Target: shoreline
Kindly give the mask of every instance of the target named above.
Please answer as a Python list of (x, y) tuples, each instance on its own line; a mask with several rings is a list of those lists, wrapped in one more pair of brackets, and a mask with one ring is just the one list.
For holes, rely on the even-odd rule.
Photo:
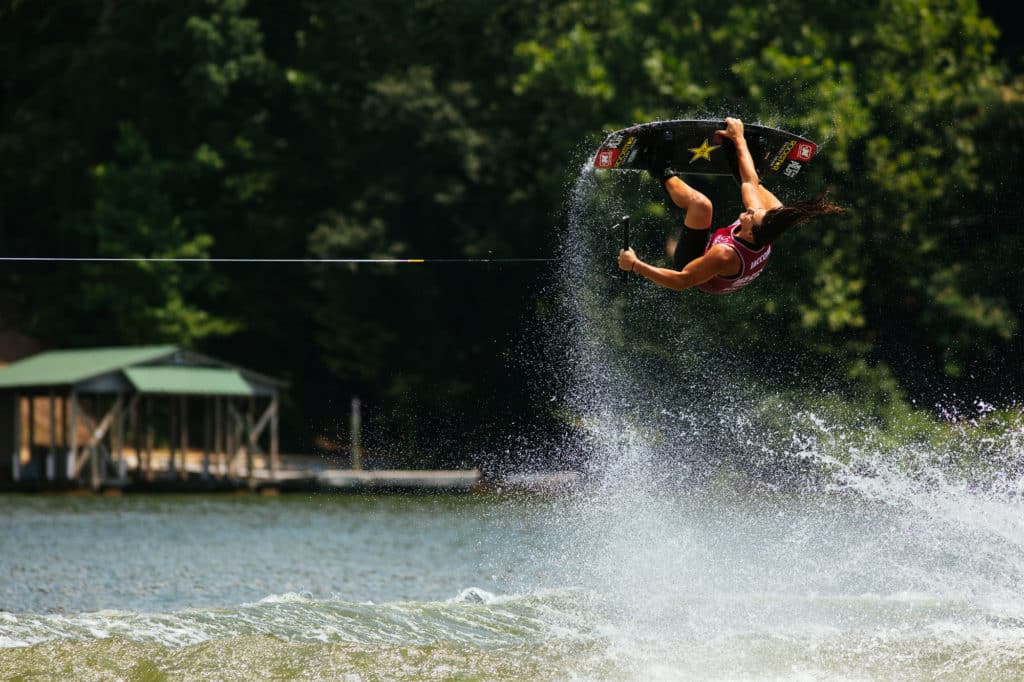
[(264, 496), (273, 496), (289, 493), (371, 493), (466, 494), (492, 492), (559, 492), (574, 489), (583, 481), (579, 472), (567, 471), (517, 473), (497, 478), (488, 478), (478, 469), (434, 470), (390, 469), (367, 470), (311, 468), (278, 470), (275, 474), (261, 468), (248, 476), (205, 473), (190, 466), (183, 472), (164, 472), (151, 479), (138, 478), (108, 479), (95, 491), (88, 482), (38, 480), (0, 481), (0, 494), (22, 494), (104, 496), (163, 494), (197, 494), (209, 493), (240, 494), (249, 493)]

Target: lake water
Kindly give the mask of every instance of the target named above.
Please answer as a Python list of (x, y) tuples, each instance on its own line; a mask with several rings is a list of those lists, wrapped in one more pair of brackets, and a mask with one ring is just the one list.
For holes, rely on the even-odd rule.
[(664, 486), (629, 491), (600, 486), (585, 492), (542, 497), (483, 495), (478, 496), (86, 497), (0, 497), (0, 679), (340, 679), (344, 680), (1017, 679), (1024, 677), (1024, 561), (1021, 529), (1024, 507), (1011, 497), (970, 492), (934, 493), (905, 505), (839, 491), (802, 494), (738, 491), (722, 486), (668, 491)]

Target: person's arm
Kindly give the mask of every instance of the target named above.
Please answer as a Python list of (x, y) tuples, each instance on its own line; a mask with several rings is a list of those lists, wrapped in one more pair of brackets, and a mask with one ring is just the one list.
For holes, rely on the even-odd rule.
[(723, 272), (735, 271), (738, 267), (738, 258), (733, 250), (727, 246), (718, 245), (711, 248), (706, 254), (691, 261), (680, 271), (652, 266), (639, 260), (632, 249), (620, 250), (618, 262), (620, 269), (637, 273), (661, 286), (678, 291), (697, 286), (704, 283)]
[(753, 160), (744, 136), (744, 127), (741, 119), (731, 118), (726, 118), (726, 129), (717, 131), (718, 134), (729, 139), (733, 142), (738, 161), (738, 167), (741, 183), (741, 195), (744, 206), (749, 209), (756, 209), (760, 208), (770, 210), (783, 205), (778, 199), (760, 183)]

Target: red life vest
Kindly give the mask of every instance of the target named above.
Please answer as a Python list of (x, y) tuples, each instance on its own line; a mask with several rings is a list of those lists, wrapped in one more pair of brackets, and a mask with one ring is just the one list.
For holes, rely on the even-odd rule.
[(740, 223), (738, 219), (734, 224), (719, 229), (713, 234), (706, 247), (705, 254), (713, 247), (718, 244), (724, 244), (732, 248), (737, 254), (741, 263), (741, 268), (738, 274), (732, 277), (717, 276), (698, 286), (701, 291), (714, 294), (728, 294), (737, 291), (758, 277), (764, 269), (771, 254), (771, 244), (759, 249), (752, 249), (743, 242), (737, 239), (734, 233), (739, 229)]

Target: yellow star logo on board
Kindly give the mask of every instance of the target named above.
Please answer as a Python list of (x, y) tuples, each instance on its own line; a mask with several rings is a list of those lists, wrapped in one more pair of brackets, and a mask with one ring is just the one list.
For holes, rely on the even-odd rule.
[(707, 139), (705, 139), (700, 147), (693, 148), (689, 148), (688, 151), (692, 152), (693, 156), (690, 161), (691, 164), (699, 159), (710, 160), (711, 153), (719, 148), (721, 145), (710, 145)]

